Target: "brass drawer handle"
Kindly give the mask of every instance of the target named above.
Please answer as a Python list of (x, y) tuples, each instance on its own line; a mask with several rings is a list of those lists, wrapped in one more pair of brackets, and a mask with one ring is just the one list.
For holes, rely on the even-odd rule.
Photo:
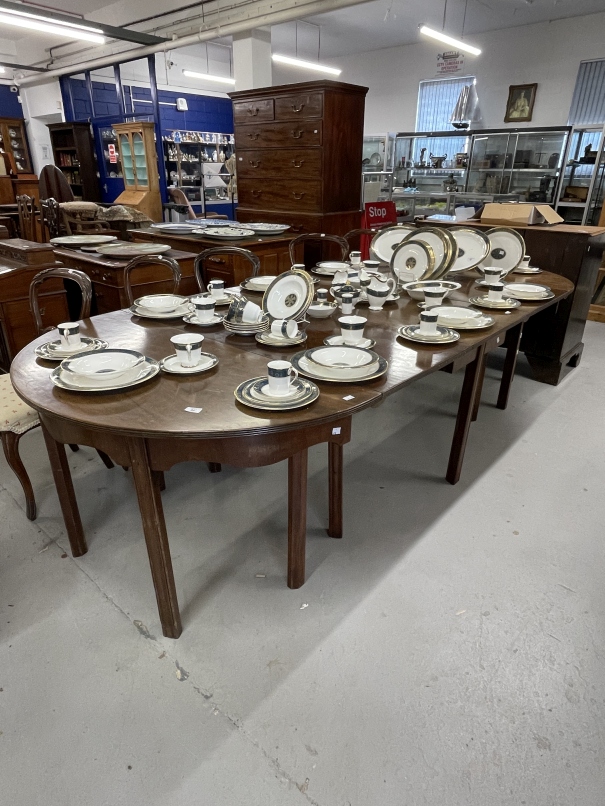
[(261, 196), (262, 192), (263, 191), (259, 190), (252, 189), (251, 192), (252, 196), (256, 198), (258, 198)]
[(260, 166), (260, 160), (249, 160), (249, 163), (252, 167), (257, 168)]
[(259, 107), (248, 107), (247, 111), (250, 116), (257, 116), (259, 111)]
[(302, 193), (292, 192), (293, 197), (297, 200), (301, 200), (306, 194), (305, 192)]
[(291, 106), (292, 110), (296, 113), (298, 113), (302, 111), (305, 105), (304, 101), (303, 103), (299, 104), (298, 105), (293, 103)]
[(290, 162), (292, 162), (293, 166), (297, 168), (301, 168), (303, 166), (304, 160), (305, 159), (301, 159), (299, 160), (294, 159)]
[(249, 139), (254, 140), (258, 140), (260, 133), (258, 132), (254, 133), (248, 133), (247, 135)]
[(302, 130), (294, 131), (293, 129), (291, 133), (294, 139), (300, 139), (304, 133), (304, 131)]

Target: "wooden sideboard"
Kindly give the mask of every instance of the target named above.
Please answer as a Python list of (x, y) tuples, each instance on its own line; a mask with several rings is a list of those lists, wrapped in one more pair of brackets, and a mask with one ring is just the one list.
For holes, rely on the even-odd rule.
[[(553, 226), (519, 226), (513, 227), (524, 237), (527, 253), (532, 257), (532, 264), (550, 272), (564, 276), (573, 282), (575, 289), (571, 295), (554, 306), (531, 318), (524, 328), (520, 350), (525, 353), (535, 378), (542, 382), (555, 385), (580, 363), (584, 345), (582, 339), (592, 297), (605, 246), (605, 228), (600, 227), (558, 224)], [(486, 230), (494, 226), (468, 221), (468, 225)], [(419, 225), (435, 225), (432, 221), (424, 220)], [(540, 282), (540, 275), (536, 275), (536, 282)], [(443, 227), (452, 225), (439, 222)]]
[[(35, 275), (41, 270), (57, 265), (52, 247), (48, 244), (40, 244), (20, 239), (0, 240), (0, 367), (7, 371), (14, 356), (24, 347), (38, 336), (29, 303), (29, 287)], [(40, 298), (42, 318), (45, 324), (56, 324), (69, 319), (65, 288), (62, 280), (54, 279), (46, 282), (41, 288)]]
[(237, 219), (242, 222), (260, 221), (289, 224), (293, 233), (320, 232), (342, 235), (360, 226), (361, 172), (364, 111), (366, 87), (327, 80), (315, 81), (229, 93), (233, 100), (238, 196)]

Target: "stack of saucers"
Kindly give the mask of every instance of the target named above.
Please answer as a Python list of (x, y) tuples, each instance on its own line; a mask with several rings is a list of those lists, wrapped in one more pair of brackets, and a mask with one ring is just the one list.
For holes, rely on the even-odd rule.
[(138, 298), (130, 309), (132, 313), (145, 318), (167, 319), (181, 317), (191, 312), (193, 307), (188, 298), (186, 297), (174, 294), (155, 294)]
[(260, 321), (255, 323), (235, 322), (229, 322), (224, 319), (223, 324), (226, 330), (233, 333), (241, 335), (254, 335), (269, 330), (270, 326), (270, 321), (268, 316), (263, 316)]
[(95, 392), (125, 389), (143, 382), (155, 376), (159, 370), (158, 362), (136, 351), (124, 349), (107, 349), (82, 353), (72, 358), (65, 359), (51, 374), (51, 380), (56, 386), (73, 391)]
[(270, 319), (268, 315), (263, 313), (262, 308), (249, 300), (245, 296), (241, 295), (239, 297), (232, 300), (228, 311), (223, 320), (223, 324), (226, 330), (232, 333), (242, 335), (254, 335), (266, 331), (270, 328)]
[(357, 383), (378, 377), (386, 372), (389, 363), (371, 350), (350, 346), (335, 347), (329, 346), (321, 346), (297, 353), (291, 358), (291, 362), (298, 371), (305, 376), (320, 380), (344, 383)]

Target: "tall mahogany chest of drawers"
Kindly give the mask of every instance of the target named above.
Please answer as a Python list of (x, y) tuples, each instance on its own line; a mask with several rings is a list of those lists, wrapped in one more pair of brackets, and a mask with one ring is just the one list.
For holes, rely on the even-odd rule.
[(289, 224), (294, 232), (322, 232), (342, 235), (360, 225), (361, 171), (364, 113), (366, 87), (324, 80), (230, 93), (234, 111), (238, 206), (237, 217), (242, 223), (258, 221)]

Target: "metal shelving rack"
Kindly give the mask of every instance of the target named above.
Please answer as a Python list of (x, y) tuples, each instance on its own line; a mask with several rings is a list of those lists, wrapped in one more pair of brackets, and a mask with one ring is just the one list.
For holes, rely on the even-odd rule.
[(556, 211), (569, 223), (584, 225), (602, 225), (605, 187), (605, 127), (601, 125), (573, 127), (569, 138), (562, 169), (562, 175), (556, 202)]

